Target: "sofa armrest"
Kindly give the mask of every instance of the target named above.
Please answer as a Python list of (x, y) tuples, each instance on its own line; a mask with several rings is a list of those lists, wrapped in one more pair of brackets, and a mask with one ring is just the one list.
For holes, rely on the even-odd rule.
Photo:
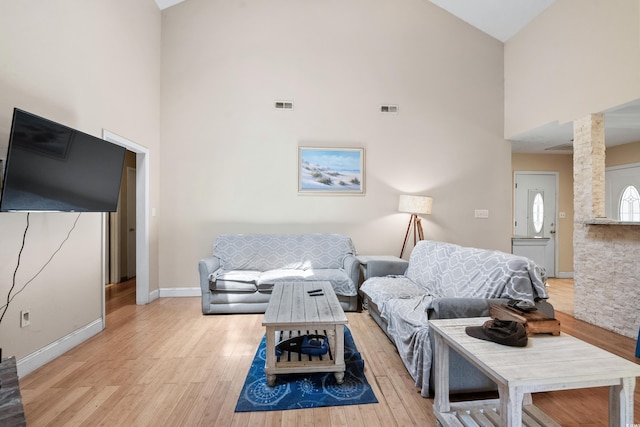
[(198, 269), (199, 267), (200, 284), (203, 294), (210, 292), (209, 275), (215, 271), (220, 268), (220, 262), (219, 258), (215, 257), (209, 257), (199, 261)]
[(364, 269), (364, 281), (372, 277), (382, 277), (392, 275), (403, 275), (406, 271), (408, 267), (408, 261), (402, 259), (394, 256), (359, 256), (358, 258)]
[[(495, 304), (505, 304), (510, 300), (506, 299), (463, 298), (438, 298), (433, 301), (432, 306), (429, 312), (429, 319), (448, 319), (478, 317), (486, 317), (490, 316), (490, 305)], [(555, 318), (555, 311), (552, 305), (544, 300), (536, 301), (536, 306), (540, 312), (550, 317)]]
[(505, 304), (509, 301), (505, 299), (465, 298), (437, 298), (432, 302), (432, 307), (429, 311), (429, 319), (451, 319), (477, 317), (488, 317), (490, 314), (490, 304)]
[(352, 255), (349, 255), (344, 258), (343, 263), (343, 267), (346, 273), (351, 279), (356, 287), (357, 288), (359, 284), (360, 263), (357, 257)]
[(540, 300), (535, 303), (535, 304), (539, 312), (540, 312), (551, 318), (555, 318), (555, 310), (551, 303), (550, 303), (546, 300)]

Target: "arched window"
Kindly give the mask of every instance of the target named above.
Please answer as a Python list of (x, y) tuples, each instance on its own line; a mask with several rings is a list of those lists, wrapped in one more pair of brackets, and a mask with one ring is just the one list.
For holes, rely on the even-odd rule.
[(620, 221), (640, 222), (640, 195), (635, 186), (629, 185), (624, 190), (620, 199), (619, 212)]
[(540, 233), (542, 229), (544, 221), (544, 202), (541, 193), (537, 193), (534, 199), (532, 206), (532, 216), (535, 233)]

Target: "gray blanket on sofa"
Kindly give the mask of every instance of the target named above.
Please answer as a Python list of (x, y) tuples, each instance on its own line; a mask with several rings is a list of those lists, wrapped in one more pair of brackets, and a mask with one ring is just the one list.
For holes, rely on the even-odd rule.
[(496, 298), (534, 300), (549, 298), (545, 289), (546, 273), (529, 259), (501, 252), (465, 247), (441, 242), (421, 241), (414, 249), (411, 255), (408, 268), (404, 276), (375, 277), (367, 280), (360, 289), (378, 306), (381, 316), (388, 324), (387, 332), (394, 342), (405, 365), (424, 397), (429, 396), (429, 383), (432, 360), (432, 353), (429, 338), (429, 313), (438, 298), (476, 298), (489, 299)]

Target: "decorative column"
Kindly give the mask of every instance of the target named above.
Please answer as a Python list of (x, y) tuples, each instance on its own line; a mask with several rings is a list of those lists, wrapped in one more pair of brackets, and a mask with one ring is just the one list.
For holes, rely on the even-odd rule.
[(637, 303), (640, 299), (640, 266), (637, 255), (640, 251), (640, 227), (605, 218), (605, 148), (604, 119), (601, 114), (592, 114), (574, 122), (574, 298), (575, 318), (588, 322), (629, 337), (636, 338), (640, 324), (640, 312), (637, 308)]
[(599, 259), (594, 258), (605, 252), (606, 248), (599, 239), (593, 239), (593, 230), (587, 222), (597, 217), (603, 217), (605, 213), (604, 193), (605, 167), (604, 121), (602, 114), (592, 114), (574, 121), (573, 162), (574, 204), (574, 236), (573, 240), (574, 254), (574, 303), (575, 317), (593, 324), (601, 324), (601, 319), (603, 315), (601, 307), (594, 307), (596, 301), (602, 301), (605, 297), (605, 287), (596, 285), (605, 279), (604, 270)]
[(579, 223), (592, 219), (605, 217), (605, 147), (604, 118), (602, 114), (591, 114), (581, 119), (574, 121), (573, 162), (574, 186), (574, 222)]

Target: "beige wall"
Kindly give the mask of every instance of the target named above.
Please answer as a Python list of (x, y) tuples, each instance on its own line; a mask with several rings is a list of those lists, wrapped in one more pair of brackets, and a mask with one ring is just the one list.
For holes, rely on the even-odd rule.
[[(0, 153), (6, 153), (13, 108), (18, 107), (99, 137), (105, 128), (149, 148), (152, 153), (151, 176), (152, 186), (151, 203), (157, 203), (160, 82), (160, 13), (152, 0), (46, 0), (0, 1)], [(13, 301), (0, 327), (0, 343), (4, 355), (13, 355), (20, 359), (101, 318), (102, 312), (102, 214), (82, 214), (72, 235), (50, 264)], [(74, 223), (77, 214), (57, 213), (30, 214), (30, 226), (15, 287), (19, 290), (43, 265), (64, 239)], [(26, 222), (26, 213), (0, 213), (0, 230), (3, 243), (0, 247), (0, 295), (5, 298), (9, 289)], [(20, 309), (31, 309), (31, 327), (19, 328)], [(157, 250), (152, 248), (152, 284), (157, 289)], [(157, 242), (156, 224), (151, 223), (152, 241)]]
[(607, 148), (605, 161), (606, 167), (620, 166), (629, 164), (640, 163), (640, 142), (633, 142), (635, 143), (626, 144)]
[[(197, 287), (197, 260), (210, 255), (214, 237), (225, 232), (338, 232), (350, 235), (361, 254), (399, 254), (409, 215), (397, 213), (398, 195), (405, 193), (427, 194), (434, 198), (433, 213), (423, 221), (426, 238), (505, 250), (510, 249), (510, 146), (503, 138), (503, 45), (423, 0), (403, 0), (391, 3), (381, 0), (302, 2), (248, 0), (241, 3), (191, 0), (163, 11), (162, 145), (160, 287)], [(364, 147), (366, 151), (366, 196), (302, 196), (297, 193), (297, 146)], [(275, 111), (274, 100), (293, 100), (294, 111)], [(385, 103), (399, 104), (399, 114), (382, 115), (378, 107)], [(474, 209), (489, 209), (490, 219), (474, 219)]]
[(524, 29), (505, 44), (505, 136), (509, 138), (554, 121), (563, 123), (640, 98), (640, 0), (557, 0)]
[(558, 188), (558, 212), (565, 212), (565, 218), (558, 218), (557, 234), (558, 244), (558, 272), (561, 277), (567, 275), (564, 273), (573, 273), (573, 161), (572, 154), (528, 154), (514, 153), (512, 156), (512, 168), (513, 172), (520, 171), (534, 171), (557, 172), (559, 177)]

